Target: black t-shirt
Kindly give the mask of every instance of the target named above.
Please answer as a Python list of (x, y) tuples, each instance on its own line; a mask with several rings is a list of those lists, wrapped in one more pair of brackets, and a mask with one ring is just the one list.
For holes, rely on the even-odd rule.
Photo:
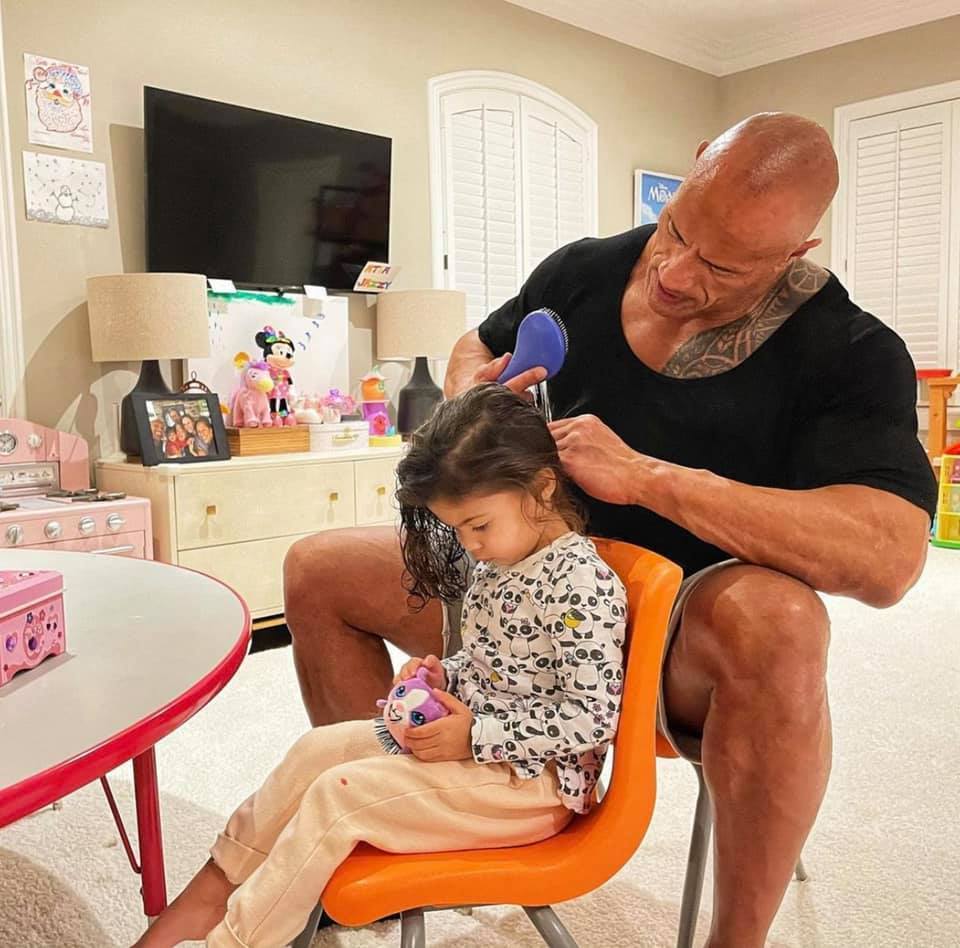
[[(712, 377), (685, 379), (665, 376), (649, 368), (632, 353), (621, 328), (621, 300), (632, 269), (655, 227), (648, 225), (611, 238), (581, 240), (558, 250), (537, 267), (516, 297), (491, 314), (479, 327), (479, 337), (495, 356), (514, 349), (517, 327), (528, 311), (547, 306), (561, 315), (569, 334), (569, 349), (563, 369), (547, 384), (554, 418), (594, 413), (637, 452), (690, 468), (703, 469), (748, 485), (807, 490), (835, 484), (860, 484), (892, 492), (933, 515), (936, 498), (935, 478), (917, 436), (915, 368), (902, 340), (884, 324), (855, 305), (835, 275), (738, 366)], [(591, 533), (641, 544), (680, 564), (687, 575), (731, 555), (640, 506), (615, 506), (584, 496)]]

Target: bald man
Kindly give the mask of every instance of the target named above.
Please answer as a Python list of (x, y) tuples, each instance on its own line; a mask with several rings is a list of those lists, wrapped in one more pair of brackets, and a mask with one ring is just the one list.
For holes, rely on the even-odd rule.
[[(818, 592), (847, 595), (879, 608), (895, 604), (917, 579), (923, 566), (936, 488), (917, 436), (914, 367), (899, 336), (856, 306), (834, 275), (803, 258), (820, 241), (809, 238), (838, 187), (837, 161), (825, 130), (798, 116), (766, 114), (750, 118), (698, 150), (695, 167), (657, 222), (611, 238), (582, 240), (558, 250), (536, 269), (519, 292), (455, 346), (444, 387), (448, 397), (500, 374), (513, 348), (519, 323), (527, 312), (545, 305), (562, 315), (571, 337), (567, 362), (548, 387), (555, 437), (566, 469), (582, 491), (592, 533), (645, 545), (682, 565), (686, 577), (672, 620), (662, 678), (659, 729), (682, 755), (703, 765), (715, 815), (715, 893), (710, 948), (762, 946), (823, 796), (831, 766), (831, 730), (825, 680), (830, 625)], [(394, 529), (321, 534), (293, 547), (286, 564), (287, 611), (302, 694), (314, 724), (370, 715), (374, 700), (387, 691), (392, 676), (382, 638), (417, 656), (436, 651), (457, 629), (457, 608), (434, 603), (415, 615), (407, 608)], [(537, 369), (515, 381), (518, 390), (543, 377)]]

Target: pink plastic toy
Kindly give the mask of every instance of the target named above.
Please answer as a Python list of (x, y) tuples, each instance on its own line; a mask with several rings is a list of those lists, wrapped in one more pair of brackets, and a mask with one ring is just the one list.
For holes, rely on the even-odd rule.
[(238, 353), (234, 360), (237, 367), (242, 373), (239, 387), (234, 391), (231, 401), (229, 423), (235, 427), (268, 427), (274, 424), (270, 409), (269, 394), (274, 389), (274, 382), (269, 365), (264, 361), (251, 361), (247, 353)]
[(386, 699), (377, 700), (377, 706), (383, 709), (383, 717), (376, 719), (375, 725), (378, 738), (386, 751), (393, 754), (410, 753), (403, 741), (404, 731), (409, 727), (417, 727), (446, 716), (449, 712), (432, 694), (432, 688), (426, 683), (427, 669), (419, 668), (415, 677), (400, 682), (391, 690)]
[(65, 639), (62, 574), (52, 571), (0, 571), (0, 656), (0, 686), (11, 680), (17, 672), (34, 667), (49, 656), (61, 654), (65, 649)]

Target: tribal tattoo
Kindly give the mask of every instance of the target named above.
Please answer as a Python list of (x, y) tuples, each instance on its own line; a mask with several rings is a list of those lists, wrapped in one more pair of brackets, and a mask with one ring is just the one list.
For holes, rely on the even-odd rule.
[(720, 374), (737, 366), (752, 354), (804, 303), (823, 288), (829, 278), (828, 271), (805, 259), (796, 259), (772, 292), (753, 310), (735, 321), (700, 333), (686, 341), (674, 354), (660, 372), (665, 375), (678, 378), (702, 378)]

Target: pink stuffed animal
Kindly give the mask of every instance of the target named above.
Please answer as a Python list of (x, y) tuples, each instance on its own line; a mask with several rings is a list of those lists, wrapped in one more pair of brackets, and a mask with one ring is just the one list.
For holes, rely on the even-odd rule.
[(378, 700), (377, 705), (383, 709), (383, 717), (375, 720), (376, 733), (384, 750), (391, 754), (411, 753), (403, 741), (404, 731), (409, 727), (417, 727), (446, 716), (450, 712), (433, 695), (432, 690), (426, 682), (427, 670), (421, 666), (414, 677), (398, 683), (389, 693), (386, 700)]
[(269, 426), (273, 424), (268, 396), (274, 386), (269, 365), (264, 361), (251, 361), (247, 353), (238, 353), (234, 360), (237, 367), (242, 372), (240, 384), (233, 394), (231, 401), (229, 423), (235, 427), (254, 427)]

